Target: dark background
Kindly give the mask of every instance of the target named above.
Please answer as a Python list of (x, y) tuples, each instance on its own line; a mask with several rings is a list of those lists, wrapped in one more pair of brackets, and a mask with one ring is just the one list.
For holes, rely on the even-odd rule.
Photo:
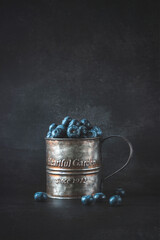
[[(128, 138), (133, 143), (134, 153), (132, 161), (125, 170), (107, 181), (104, 187), (108, 192), (120, 186), (125, 188), (129, 196), (153, 196), (159, 193), (158, 170), (159, 153), (158, 128), (159, 117), (158, 88), (158, 60), (159, 56), (158, 45), (158, 1), (99, 1), (95, 2), (89, 1), (26, 1), (1, 1), (0, 6), (0, 94), (1, 98), (0, 105), (0, 158), (1, 196), (7, 197), (26, 196), (32, 198), (35, 191), (45, 191), (45, 143), (44, 138), (48, 130), (49, 124), (53, 122), (60, 123), (64, 116), (69, 115), (73, 118), (88, 118), (92, 123), (101, 126), (105, 137), (114, 134), (119, 134)], [(126, 145), (119, 140), (109, 140), (103, 148), (104, 170), (107, 175), (121, 166), (127, 157), (128, 151)], [(142, 228), (139, 235), (132, 239), (148, 239), (143, 236), (144, 232)], [(12, 234), (24, 238), (20, 235), (16, 235), (13, 226)], [(75, 212), (76, 206), (74, 202), (73, 207)], [(102, 234), (101, 239), (107, 236)], [(26, 239), (32, 239), (27, 235)], [(149, 207), (153, 204), (149, 202)], [(67, 205), (69, 209), (72, 205)], [(142, 203), (147, 200), (143, 199)]]

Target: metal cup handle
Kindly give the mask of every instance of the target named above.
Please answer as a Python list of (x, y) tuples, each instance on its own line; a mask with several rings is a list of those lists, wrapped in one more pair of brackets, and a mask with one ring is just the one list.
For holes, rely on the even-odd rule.
[(130, 151), (129, 156), (125, 164), (120, 168), (114, 172), (105, 177), (104, 178), (105, 181), (107, 179), (119, 172), (127, 166), (133, 154), (133, 149), (132, 145), (129, 140), (122, 136), (118, 135), (112, 135), (108, 137), (107, 137), (103, 139), (102, 138), (102, 143), (106, 140), (113, 137), (117, 137), (122, 139), (128, 144)]

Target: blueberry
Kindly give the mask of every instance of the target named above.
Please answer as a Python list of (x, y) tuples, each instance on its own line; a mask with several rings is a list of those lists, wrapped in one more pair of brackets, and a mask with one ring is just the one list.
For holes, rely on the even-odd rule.
[(63, 133), (63, 137), (67, 136), (66, 135), (67, 128), (63, 125), (58, 125), (56, 128), (56, 129), (60, 129), (58, 128), (62, 129)]
[(49, 131), (46, 136), (46, 138), (51, 138), (52, 137), (52, 133)]
[(101, 193), (95, 193), (93, 196), (94, 201), (96, 202), (100, 202), (106, 200), (106, 195), (100, 192)]
[(88, 132), (86, 127), (85, 126), (81, 126), (79, 127), (80, 131), (80, 137), (83, 137), (87, 136), (87, 132)]
[(79, 122), (86, 127), (88, 128), (86, 129), (91, 129), (92, 127), (91, 123), (86, 119), (83, 119)]
[(51, 132), (55, 129), (57, 125), (54, 123), (52, 123), (49, 127), (49, 131)]
[(125, 190), (122, 188), (117, 188), (115, 192), (117, 195), (121, 196), (121, 197), (125, 195)]
[(94, 200), (92, 196), (90, 195), (86, 195), (81, 197), (81, 201), (83, 205), (89, 205), (94, 202)]
[(47, 200), (47, 194), (44, 192), (36, 192), (34, 195), (34, 199), (37, 201), (42, 202)]
[(65, 133), (67, 129), (64, 125), (60, 124), (62, 125), (57, 125), (57, 128), (61, 128)]
[(68, 126), (72, 119), (68, 116), (66, 116), (62, 121), (62, 125), (64, 125), (65, 127), (69, 127)]
[(63, 138), (64, 136), (64, 130), (62, 128), (58, 128), (56, 127), (52, 132), (52, 137), (55, 138)]
[(78, 120), (74, 119), (70, 121), (69, 126), (69, 127), (73, 125), (80, 127), (78, 126), (80, 126), (80, 122)]
[(97, 133), (94, 129), (90, 129), (92, 130), (88, 131), (87, 136), (89, 138), (93, 138), (97, 137)]
[(94, 125), (93, 130), (95, 130), (97, 133), (97, 137), (101, 137), (103, 133), (102, 132), (102, 131), (99, 127), (95, 126)]
[(122, 201), (122, 200), (121, 196), (117, 195), (114, 195), (109, 198), (109, 202), (110, 206), (117, 206), (121, 205)]
[(70, 138), (79, 138), (80, 136), (80, 130), (78, 126), (72, 125), (73, 126), (69, 126), (67, 130), (67, 136)]

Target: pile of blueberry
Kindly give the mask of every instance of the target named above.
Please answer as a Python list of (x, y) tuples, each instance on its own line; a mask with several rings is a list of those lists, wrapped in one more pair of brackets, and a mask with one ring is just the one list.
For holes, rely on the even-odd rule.
[(53, 123), (49, 126), (49, 130), (47, 134), (46, 138), (89, 138), (102, 137), (102, 131), (99, 127), (95, 126), (92, 126), (90, 122), (86, 119), (83, 119), (79, 121), (75, 119), (73, 119), (68, 116), (63, 119), (61, 124), (59, 125), (55, 125), (57, 124)]
[[(96, 193), (92, 195), (88, 195), (82, 196), (81, 201), (83, 205), (89, 205), (93, 203), (99, 202), (103, 202), (107, 199), (105, 194), (101, 192), (100, 193)], [(111, 196), (108, 201), (109, 201), (109, 205), (112, 206), (120, 206), (122, 203), (122, 198), (125, 194), (125, 191), (121, 188), (117, 188), (115, 192), (116, 195)]]

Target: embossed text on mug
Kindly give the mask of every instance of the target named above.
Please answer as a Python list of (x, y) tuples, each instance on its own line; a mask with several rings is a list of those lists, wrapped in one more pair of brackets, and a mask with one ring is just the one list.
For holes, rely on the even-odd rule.
[(84, 160), (78, 159), (72, 159), (74, 160), (68, 159), (64, 159), (56, 160), (52, 158), (48, 158), (48, 165), (50, 165), (54, 167), (62, 167), (60, 168), (65, 167), (65, 168), (76, 167), (86, 167), (93, 166), (97, 164), (97, 161), (93, 159)]
[(86, 177), (81, 177), (83, 178), (60, 178), (56, 179), (56, 184), (72, 184), (77, 183), (82, 184), (86, 183), (87, 180)]

